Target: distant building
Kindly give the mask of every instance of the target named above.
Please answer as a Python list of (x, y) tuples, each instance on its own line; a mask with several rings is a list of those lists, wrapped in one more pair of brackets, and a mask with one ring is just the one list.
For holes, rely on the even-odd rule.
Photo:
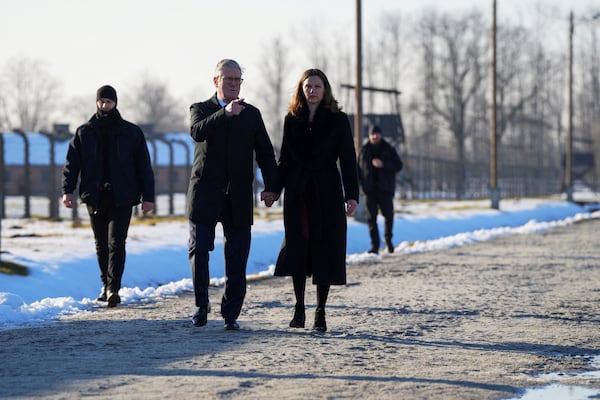
[[(382, 136), (396, 146), (405, 142), (405, 134), (401, 116), (396, 114), (363, 114), (361, 138), (360, 142), (363, 143), (368, 137), (369, 129), (374, 125), (378, 125), (382, 130)], [(350, 124), (354, 133), (354, 114), (348, 114)]]

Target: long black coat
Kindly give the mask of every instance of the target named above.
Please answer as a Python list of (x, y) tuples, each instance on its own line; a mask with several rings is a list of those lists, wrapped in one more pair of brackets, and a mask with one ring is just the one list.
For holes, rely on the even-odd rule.
[[(114, 200), (117, 206), (126, 206), (139, 204), (141, 199), (151, 202), (155, 202), (155, 195), (154, 176), (146, 141), (143, 133), (137, 125), (122, 119), (117, 111), (117, 117), (111, 132), (110, 148), (108, 152)], [(63, 169), (62, 186), (63, 194), (74, 192), (79, 178), (79, 196), (83, 202), (94, 207), (98, 207), (100, 196), (100, 189), (103, 182), (104, 154), (102, 150), (98, 119), (94, 115), (87, 123), (79, 127), (71, 140), (66, 157), (66, 163)]]
[(334, 112), (319, 108), (311, 125), (308, 121), (308, 115), (293, 116), (289, 113), (284, 119), (284, 132), (279, 163), (279, 169), (285, 190), (284, 195), (284, 216), (285, 238), (277, 260), (275, 271), (275, 276), (312, 275), (314, 284), (335, 284), (340, 285), (346, 283), (346, 258), (347, 224), (345, 212), (345, 201), (351, 199), (358, 200), (357, 166), (352, 134), (346, 113)]
[(231, 195), (232, 202), (233, 222), (236, 227), (252, 226), (254, 201), (253, 196), (254, 162), (255, 157), (263, 175), (266, 191), (277, 191), (278, 183), (277, 167), (272, 146), (259, 110), (250, 104), (244, 103), (246, 107), (238, 116), (227, 117), (215, 94), (208, 101), (191, 104), (191, 136), (195, 142), (194, 159), (187, 197), (187, 217), (194, 222), (210, 225), (215, 224), (220, 214), (221, 206), (226, 192)]

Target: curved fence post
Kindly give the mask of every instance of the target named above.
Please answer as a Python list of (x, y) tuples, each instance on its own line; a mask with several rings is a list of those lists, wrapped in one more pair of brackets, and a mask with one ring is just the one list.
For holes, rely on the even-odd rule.
[[(50, 178), (51, 184), (49, 185), (50, 207), (50, 218), (56, 220), (60, 220), (60, 200), (61, 194), (59, 172), (56, 162), (56, 146), (57, 142), (63, 142), (69, 140), (72, 136), (69, 131), (69, 124), (61, 124), (55, 123), (53, 126), (53, 130), (48, 136), (51, 144), (50, 155)], [(78, 205), (77, 197), (74, 196), (73, 218), (74, 222), (78, 220), (77, 203)]]
[[(155, 141), (156, 136), (154, 132), (154, 124), (139, 124), (138, 125), (144, 134), (147, 142), (151, 144), (152, 150), (152, 168), (155, 175), (155, 192), (159, 191), (158, 190), (158, 181), (156, 176), (157, 172), (157, 147)], [(158, 193), (155, 193), (154, 214), (158, 216)], [(138, 206), (135, 209), (135, 214), (138, 215)]]
[(168, 185), (169, 207), (169, 215), (174, 215), (174, 158), (173, 143), (163, 136), (157, 136), (157, 140), (161, 141), (167, 145), (169, 150), (169, 165), (167, 181)]
[[(179, 139), (172, 139), (172, 142), (180, 145), (184, 148), (186, 156), (186, 175), (188, 180), (189, 180), (191, 173), (191, 152), (190, 148), (187, 143), (183, 140)], [(187, 208), (187, 195), (186, 195), (186, 199), (184, 207), (184, 215)], [(185, 194), (187, 193), (187, 186), (183, 188), (183, 193)]]
[(19, 129), (14, 129), (13, 132), (22, 137), (24, 141), (24, 175), (25, 173), (24, 182), (23, 192), (24, 198), (24, 218), (31, 218), (31, 193), (30, 170), (30, 150), (29, 141), (26, 134), (23, 130)]
[(6, 218), (5, 209), (5, 195), (6, 177), (7, 179), (6, 172), (4, 152), (4, 133), (0, 131), (0, 192), (0, 221), (2, 218)]
[(2, 220), (5, 216), (4, 209), (5, 211), (4, 196), (4, 188), (6, 179), (5, 175), (5, 171), (4, 164), (5, 166), (4, 153), (4, 143), (3, 132), (0, 132), (0, 179), (1, 177), (0, 184), (0, 259), (1, 261), (2, 249), (2, 243), (1, 239), (2, 227)]
[(47, 184), (47, 194), (49, 201), (49, 208), (48, 213), (49, 219), (58, 221), (59, 217), (58, 200), (56, 191), (57, 189), (56, 168), (55, 151), (54, 153), (55, 143), (55, 138), (53, 134), (48, 132), (40, 131), (39, 133), (48, 139), (49, 143), (49, 161), (48, 172), (49, 174)]

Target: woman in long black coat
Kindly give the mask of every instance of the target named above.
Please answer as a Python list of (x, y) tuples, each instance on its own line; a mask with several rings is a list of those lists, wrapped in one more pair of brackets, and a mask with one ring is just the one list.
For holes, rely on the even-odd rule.
[(317, 305), (313, 329), (326, 331), (325, 308), (330, 285), (342, 285), (346, 283), (346, 266), (347, 216), (351, 216), (356, 208), (359, 195), (356, 158), (351, 130), (347, 116), (341, 110), (332, 94), (331, 86), (325, 74), (317, 69), (310, 69), (304, 72), (298, 83), (284, 122), (284, 131), (279, 166), (284, 190), (284, 216), (285, 238), (277, 260), (275, 271), (275, 276), (292, 276), (296, 300), (295, 311), (290, 327), (299, 328), (304, 327), (305, 321), (304, 295), (307, 276), (312, 276), (313, 284), (317, 284)]

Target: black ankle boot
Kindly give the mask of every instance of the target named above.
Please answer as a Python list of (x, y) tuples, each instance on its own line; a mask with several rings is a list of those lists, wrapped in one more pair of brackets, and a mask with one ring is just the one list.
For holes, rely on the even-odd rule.
[(313, 329), (324, 332), (327, 330), (325, 315), (325, 312), (323, 308), (317, 308), (315, 314), (315, 319)]
[(107, 300), (107, 290), (105, 285), (103, 285), (103, 286), (100, 293), (97, 298), (96, 301), (102, 302), (106, 302)]
[(295, 309), (293, 317), (289, 325), (290, 327), (295, 328), (304, 328), (305, 326), (305, 309), (303, 306), (301, 307), (296, 306)]

